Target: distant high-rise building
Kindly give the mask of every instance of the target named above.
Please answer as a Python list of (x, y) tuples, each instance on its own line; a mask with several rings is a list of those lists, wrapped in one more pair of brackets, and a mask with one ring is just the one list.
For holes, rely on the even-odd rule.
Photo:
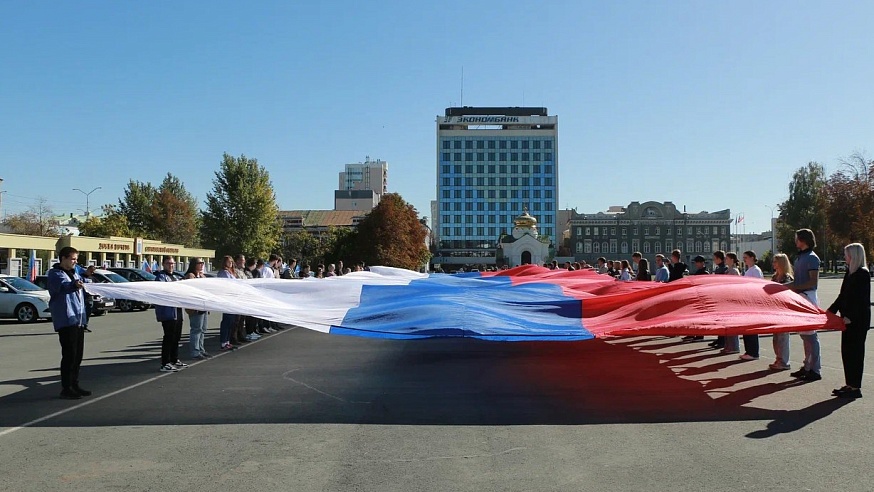
[(511, 107), (452, 107), (436, 118), (437, 140), (437, 189), (438, 215), (433, 233), (438, 239), (434, 263), (495, 265), (497, 245), (502, 234), (511, 234), (516, 218), (526, 210), (536, 220), (541, 236), (556, 248), (562, 231), (557, 228), (558, 194), (558, 167), (557, 150), (558, 116), (548, 116), (547, 108)]
[(383, 194), (387, 192), (387, 182), (388, 166), (387, 162), (378, 159), (372, 161), (368, 155), (364, 163), (345, 164), (345, 171), (339, 173), (339, 183), (338, 188), (335, 192), (335, 201), (334, 210), (362, 211), (367, 212), (377, 206)]

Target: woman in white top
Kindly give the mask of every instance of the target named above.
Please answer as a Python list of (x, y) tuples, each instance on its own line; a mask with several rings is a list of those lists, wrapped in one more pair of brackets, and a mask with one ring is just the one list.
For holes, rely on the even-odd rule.
[(621, 281), (633, 281), (635, 277), (633, 272), (628, 261), (623, 259), (621, 262), (621, 271), (619, 279)]
[[(776, 358), (774, 362), (768, 366), (773, 370), (786, 370), (790, 369), (789, 357), (790, 355), (790, 346), (789, 333), (774, 333), (772, 340), (773, 346)], [(793, 269), (786, 254), (780, 253), (774, 256), (773, 262), (774, 274), (770, 280), (782, 284), (790, 284), (794, 281), (793, 274)]]
[[(742, 276), (738, 268), (739, 261), (736, 253), (732, 252), (725, 253), (725, 264), (727, 268), (725, 274), (729, 275)], [(730, 335), (725, 337), (725, 345), (722, 351), (723, 354), (735, 354), (739, 353), (739, 349), (740, 343), (739, 336), (735, 335)]]
[[(740, 356), (740, 360), (755, 360), (759, 358), (759, 339), (758, 335), (743, 335), (745, 353)], [(749, 277), (764, 279), (763, 273), (756, 263), (757, 261), (756, 253), (750, 250), (743, 253), (743, 259), (746, 269), (744, 276)]]

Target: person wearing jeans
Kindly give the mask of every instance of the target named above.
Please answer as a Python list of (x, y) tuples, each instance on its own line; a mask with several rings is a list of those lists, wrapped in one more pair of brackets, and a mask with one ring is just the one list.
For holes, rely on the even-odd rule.
[[(186, 309), (189, 319), (190, 326), (189, 343), (190, 354), (192, 359), (204, 359), (211, 356), (204, 348), (204, 340), (208, 322), (208, 312), (191, 309)], [(184, 276), (185, 280), (194, 279), (205, 278), (204, 269), (204, 260), (200, 258), (194, 258), (190, 260), (188, 268)]]
[[(795, 235), (795, 243), (799, 253), (794, 263), (795, 278), (790, 288), (804, 296), (814, 305), (819, 306), (817, 292), (820, 264), (820, 260), (813, 250), (816, 246), (815, 234), (809, 229), (798, 229)], [(821, 368), (820, 343), (816, 331), (799, 332), (802, 339), (805, 354), (804, 365), (799, 371), (793, 372), (791, 376), (807, 381), (817, 381), (822, 379), (820, 372)]]
[[(786, 370), (790, 369), (790, 363), (789, 359), (790, 351), (790, 333), (774, 333), (772, 341), (773, 347), (775, 354), (775, 361), (768, 367), (773, 370)], [(793, 271), (787, 255), (782, 253), (778, 253), (774, 257), (772, 264), (774, 273), (771, 280), (781, 284), (790, 284), (794, 282)]]
[[(232, 350), (236, 348), (230, 341), (234, 329), (236, 325), (238, 316), (234, 314), (223, 313), (220, 328), (220, 336), (221, 350)], [(230, 256), (224, 256), (222, 265), (222, 269), (216, 277), (229, 279), (233, 280), (237, 279), (234, 259)]]

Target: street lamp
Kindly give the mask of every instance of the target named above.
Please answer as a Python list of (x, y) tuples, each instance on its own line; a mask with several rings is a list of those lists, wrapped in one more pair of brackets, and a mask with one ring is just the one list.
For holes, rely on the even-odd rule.
[(774, 213), (775, 207), (769, 205), (765, 205), (771, 212), (771, 220), (770, 224), (772, 235), (772, 247), (771, 251), (772, 257), (776, 254), (775, 247), (775, 239), (776, 233), (774, 219)]
[(103, 188), (98, 186), (88, 192), (86, 192), (80, 189), (76, 188), (73, 189), (73, 191), (78, 191), (82, 193), (86, 196), (86, 219), (91, 216), (90, 215), (90, 195), (91, 193)]

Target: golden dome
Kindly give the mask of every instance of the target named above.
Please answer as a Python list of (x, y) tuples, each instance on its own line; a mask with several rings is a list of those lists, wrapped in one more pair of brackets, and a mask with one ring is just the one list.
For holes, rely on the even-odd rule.
[(528, 212), (526, 207), (521, 215), (517, 217), (514, 221), (515, 226), (520, 227), (535, 228), (537, 224), (537, 220), (532, 216)]

